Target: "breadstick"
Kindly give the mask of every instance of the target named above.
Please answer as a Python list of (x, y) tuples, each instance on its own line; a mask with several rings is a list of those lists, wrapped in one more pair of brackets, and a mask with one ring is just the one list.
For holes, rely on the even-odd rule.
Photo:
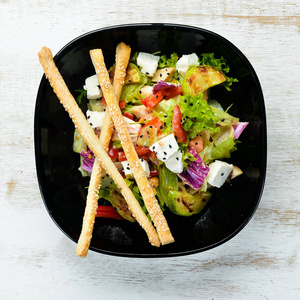
[(117, 130), (120, 140), (131, 170), (133, 174), (142, 196), (147, 209), (155, 226), (161, 242), (163, 245), (174, 242), (174, 239), (170, 231), (169, 227), (165, 218), (150, 186), (135, 150), (129, 134), (120, 109), (111, 85), (101, 49), (95, 49), (90, 51), (90, 55), (98, 77), (102, 91), (106, 100), (110, 115), (114, 121), (115, 129)]
[[(86, 257), (90, 245), (96, 213), (97, 207), (95, 204), (98, 200), (98, 196), (92, 190), (99, 190), (103, 171), (99, 160), (95, 160), (92, 171), (90, 180), (89, 185), (84, 216), (83, 221), (82, 230), (78, 242), (76, 250), (76, 254), (81, 257)], [(113, 86), (115, 92), (116, 98), (118, 101), (123, 87), (126, 74), (126, 70), (129, 60), (131, 51), (130, 47), (123, 43), (121, 43), (117, 46), (116, 53), (116, 66), (114, 79)], [(100, 141), (105, 151), (107, 152), (114, 129), (113, 122), (111, 118), (108, 110), (106, 110), (100, 136)]]
[[(42, 64), (46, 77), (49, 81), (55, 93), (63, 106), (68, 113), (79, 133), (85, 142), (93, 152), (97, 160), (100, 160), (101, 165), (115, 182), (120, 189), (125, 199), (132, 214), (141, 226), (147, 233), (150, 243), (155, 246), (160, 246), (160, 241), (157, 232), (140, 206), (138, 202), (122, 177), (104, 149), (99, 139), (92, 128), (67, 87), (53, 60), (52, 54), (50, 48), (43, 47), (38, 54), (41, 65)], [(98, 189), (94, 189), (93, 193), (98, 194)], [(99, 204), (95, 203), (93, 209)]]

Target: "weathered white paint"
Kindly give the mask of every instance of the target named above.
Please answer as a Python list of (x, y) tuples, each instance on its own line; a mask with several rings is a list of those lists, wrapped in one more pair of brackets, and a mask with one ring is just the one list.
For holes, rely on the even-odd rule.
[[(250, 2), (234, 0), (144, 1), (135, 0), (126, 2), (119, 0), (85, 2), (76, 0), (48, 1), (0, 0), (0, 87), (1, 115), (0, 124), (1, 136), (0, 147), (2, 172), (0, 190), (1, 205), (0, 214), (1, 257), (0, 286), (0, 299), (216, 299), (300, 299), (300, 261), (299, 257), (300, 241), (300, 149), (299, 68), (300, 31), (299, 0), (264, 1), (254, 0)], [(268, 168), (265, 188), (261, 203), (254, 217), (243, 231), (226, 244), (207, 252), (185, 257), (165, 259), (127, 259), (108, 256), (90, 252), (85, 260), (75, 256), (75, 244), (62, 234), (47, 214), (41, 199), (36, 178), (33, 144), (33, 120), (36, 95), (40, 79), (43, 73), (36, 54), (44, 44), (55, 53), (71, 40), (79, 35), (91, 30), (111, 25), (135, 22), (157, 22), (180, 23), (202, 27), (223, 35), (243, 51), (256, 69), (264, 91), (268, 124)]]

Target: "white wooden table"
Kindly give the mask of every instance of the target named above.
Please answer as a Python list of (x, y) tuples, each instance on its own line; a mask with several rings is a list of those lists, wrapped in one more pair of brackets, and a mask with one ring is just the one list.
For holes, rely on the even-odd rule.
[[(142, 4), (139, 0), (125, 1), (118, 0), (90, 1), (66, 0), (62, 1), (0, 0), (0, 90), (1, 108), (0, 131), (1, 174), (0, 197), (0, 237), (0, 299), (216, 299), (300, 299), (300, 138), (300, 95), (299, 91), (300, 73), (300, 20), (298, 0), (258, 1), (221, 0), (159, 1), (149, 0)], [(256, 70), (261, 82), (265, 98), (268, 126), (268, 168), (264, 192), (258, 209), (252, 220), (236, 237), (219, 247), (209, 251), (185, 257), (157, 259), (136, 259), (113, 257), (90, 252), (85, 260), (74, 255), (76, 245), (59, 230), (48, 215), (41, 198), (36, 176), (33, 143), (33, 122), (36, 94), (43, 71), (38, 61), (37, 53), (44, 44), (51, 48), (54, 54), (75, 37), (91, 30), (111, 25), (136, 22), (160, 22), (188, 24), (208, 29), (224, 36), (244, 52)]]

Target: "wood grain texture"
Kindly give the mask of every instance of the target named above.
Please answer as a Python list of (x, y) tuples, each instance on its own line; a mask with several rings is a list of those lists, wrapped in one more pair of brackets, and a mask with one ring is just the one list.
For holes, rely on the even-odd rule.
[[(300, 26), (299, 1), (292, 0), (242, 2), (237, 0), (197, 1), (159, 1), (149, 0), (142, 3), (137, 0), (126, 2), (120, 0), (102, 1), (91, 0), (87, 3), (78, 0), (52, 1), (0, 0), (0, 67), (1, 113), (0, 127), (1, 133), (0, 148), (2, 156), (2, 178), (0, 188), (1, 252), (0, 299), (139, 299), (285, 299), (293, 300), (300, 299), (300, 183), (300, 109), (299, 72)], [(181, 23), (206, 28), (224, 36), (236, 45), (248, 58), (257, 72), (264, 92), (267, 115), (268, 135), (268, 167), (265, 187), (259, 208), (253, 218), (242, 232), (225, 244), (207, 252), (184, 257), (165, 259), (127, 259), (91, 253), (84, 261), (75, 255), (76, 244), (66, 238), (51, 220), (42, 202), (36, 178), (33, 142), (33, 122), (35, 102), (38, 86), (43, 72), (38, 62), (37, 53), (42, 46), (47, 45), (55, 53), (71, 40), (81, 34), (101, 27), (135, 22)]]

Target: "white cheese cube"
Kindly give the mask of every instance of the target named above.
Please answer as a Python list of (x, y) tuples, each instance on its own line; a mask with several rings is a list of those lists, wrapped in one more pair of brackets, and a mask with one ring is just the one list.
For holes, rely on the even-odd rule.
[[(123, 171), (126, 177), (130, 178), (134, 178), (134, 176), (130, 168), (129, 163), (128, 161), (124, 161), (122, 162), (121, 162), (123, 167)], [(145, 172), (146, 177), (149, 177), (150, 175), (150, 170), (149, 165), (147, 161), (143, 159), (139, 159), (142, 167)]]
[(150, 150), (155, 152), (158, 159), (164, 162), (168, 160), (170, 157), (171, 156), (178, 151), (179, 147), (175, 138), (173, 134), (170, 134), (152, 145), (150, 148)]
[(158, 65), (158, 62), (160, 58), (161, 57), (157, 56), (147, 53), (143, 52), (139, 52), (137, 59), (137, 65), (141, 68), (141, 72), (146, 75), (150, 77), (153, 77)]
[(87, 98), (90, 99), (99, 99), (102, 95), (102, 93), (99, 87), (100, 85), (98, 78), (99, 77), (96, 74), (86, 78), (85, 83), (86, 84), (82, 87), (87, 91)]
[(167, 161), (165, 161), (165, 165), (170, 171), (175, 173), (179, 173), (183, 172), (182, 152), (183, 151), (178, 151), (171, 155)]
[(210, 169), (208, 174), (206, 178), (207, 182), (212, 186), (220, 188), (224, 183), (233, 169), (233, 165), (222, 161), (217, 160), (212, 163), (209, 166)]
[(95, 100), (100, 98), (102, 95), (102, 93), (98, 86), (92, 88), (88, 88), (87, 91), (87, 98), (91, 100)]
[(97, 128), (101, 128), (102, 127), (105, 114), (105, 112), (92, 111), (88, 110), (87, 109), (86, 116), (87, 114), (87, 119), (93, 129)]
[(100, 85), (97, 74), (91, 76), (87, 78), (86, 77), (84, 89), (87, 90), (90, 88), (94, 88), (95, 87), (100, 86)]
[(196, 66), (199, 64), (198, 60), (198, 56), (194, 53), (187, 55), (183, 55), (177, 62), (176, 67), (177, 71), (183, 76), (184, 76), (188, 69), (192, 66)]

